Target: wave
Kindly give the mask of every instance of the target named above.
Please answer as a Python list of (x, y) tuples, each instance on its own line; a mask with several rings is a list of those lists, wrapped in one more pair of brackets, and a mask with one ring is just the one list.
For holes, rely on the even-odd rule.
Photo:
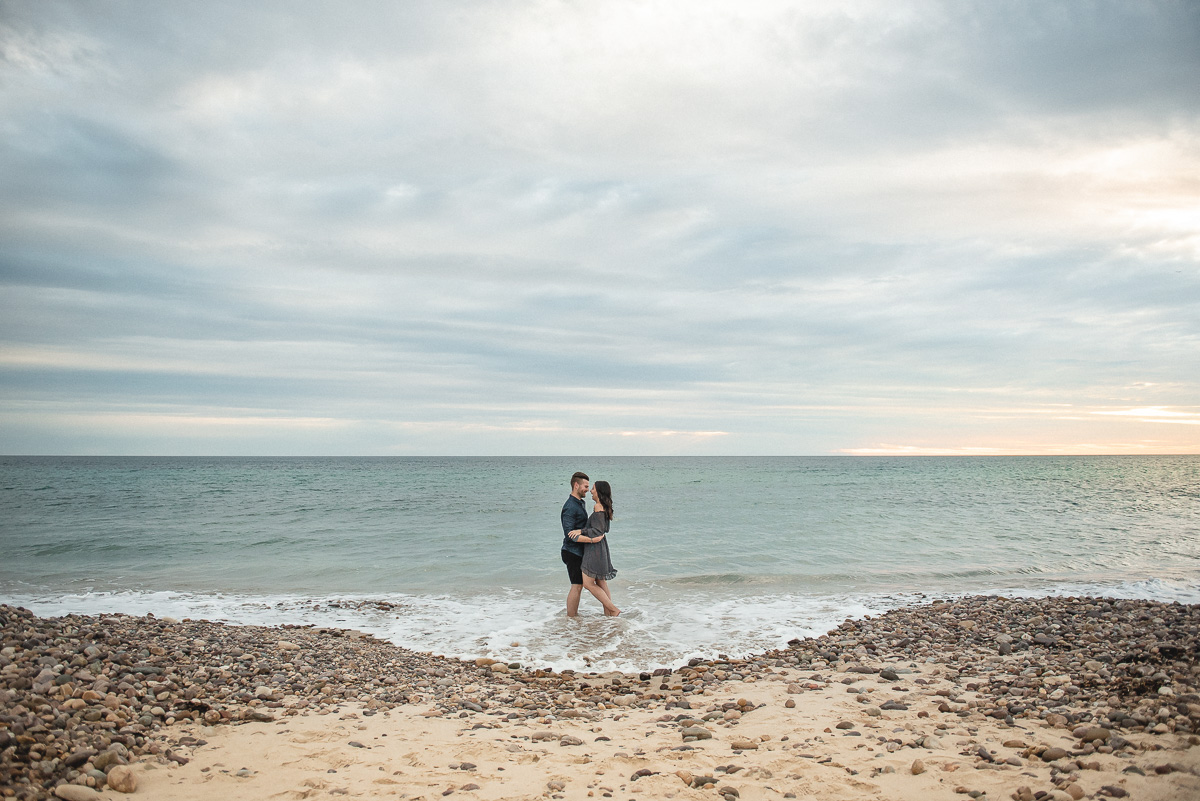
[[(976, 592), (847, 592), (837, 593), (761, 592), (727, 593), (728, 586), (748, 587), (723, 575), (714, 583), (685, 585), (690, 591), (651, 582), (621, 586), (616, 600), (627, 613), (618, 618), (605, 618), (585, 599), (579, 618), (567, 619), (561, 594), (513, 589), (472, 595), (421, 595), (413, 594), (308, 596), (126, 591), (0, 594), (0, 601), (23, 606), (42, 616), (117, 613), (203, 619), (239, 625), (307, 625), (361, 630), (409, 649), (468, 659), (482, 656), (557, 669), (630, 671), (679, 666), (692, 657), (744, 656), (786, 646), (788, 640), (821, 635), (848, 619)], [(981, 593), (1026, 598), (1053, 595), (1095, 595), (1200, 604), (1200, 582), (1153, 579), (1122, 583), (1066, 582), (1033, 587), (996, 587)]]

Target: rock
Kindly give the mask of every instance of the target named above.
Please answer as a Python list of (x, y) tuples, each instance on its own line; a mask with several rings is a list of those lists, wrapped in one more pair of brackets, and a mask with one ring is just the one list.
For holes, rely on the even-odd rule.
[(910, 771), (912, 775), (920, 775), (926, 771), (925, 765), (921, 759), (916, 759), (911, 763)]
[(572, 735), (563, 735), (559, 740), (559, 746), (575, 746), (582, 745), (583, 741), (579, 738)]
[(563, 781), (553, 780), (548, 782), (546, 786), (547, 790), (551, 792), (561, 792), (566, 789), (566, 785)]
[(796, 707), (796, 703), (794, 699), (789, 698), (785, 701), (784, 706), (785, 708), (792, 709)]
[(848, 721), (841, 721), (835, 725), (835, 728), (841, 730), (849, 730), (855, 727), (853, 723)]
[(1073, 801), (1079, 801), (1085, 796), (1085, 792), (1079, 784), (1072, 782), (1062, 789)]
[(711, 739), (712, 733), (704, 728), (696, 726), (691, 726), (682, 729), (681, 734), (684, 739), (690, 738), (700, 740)]
[(899, 676), (893, 669), (884, 669), (880, 671), (880, 677), (889, 681), (899, 681)]
[(284, 640), (280, 640), (277, 644), (277, 649), (284, 651), (295, 651), (302, 650), (300, 646), (292, 642)]
[(87, 748), (75, 751), (63, 761), (68, 768), (77, 768), (98, 753), (93, 749)]
[(277, 700), (273, 691), (270, 687), (264, 686), (258, 686), (255, 691), (255, 697), (261, 700)]
[(116, 765), (107, 773), (107, 784), (109, 788), (121, 793), (132, 793), (136, 791), (138, 782), (137, 777), (133, 770), (129, 766), (123, 765)]
[(1074, 736), (1080, 739), (1084, 742), (1092, 742), (1097, 740), (1104, 741), (1109, 739), (1111, 732), (1106, 728), (1095, 726), (1082, 726), (1074, 730)]
[(85, 786), (68, 784), (59, 786), (54, 789), (54, 795), (58, 798), (64, 801), (100, 801), (102, 798), (101, 794)]
[(730, 744), (732, 749), (736, 751), (751, 750), (758, 750), (758, 743), (752, 740), (746, 739), (734, 739)]
[(1105, 785), (1100, 788), (1099, 794), (1115, 798), (1123, 798), (1128, 796), (1128, 793), (1125, 789), (1115, 785)]
[(1066, 758), (1071, 755), (1065, 749), (1058, 747), (1049, 747), (1040, 756), (1041, 759), (1046, 762), (1051, 762)]
[(98, 755), (92, 760), (94, 768), (107, 773), (111, 766), (125, 764), (126, 760), (116, 750), (108, 750)]

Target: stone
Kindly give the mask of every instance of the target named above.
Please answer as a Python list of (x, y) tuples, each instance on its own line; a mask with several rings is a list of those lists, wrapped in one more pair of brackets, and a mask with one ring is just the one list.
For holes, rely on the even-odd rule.
[(1062, 748), (1058, 747), (1049, 747), (1040, 756), (1041, 759), (1046, 762), (1051, 762), (1066, 758), (1070, 755), (1069, 752)]
[(107, 773), (107, 783), (108, 787), (118, 792), (128, 794), (136, 791), (138, 782), (137, 777), (133, 769), (126, 765), (116, 765)]
[(681, 734), (684, 739), (692, 738), (697, 740), (712, 739), (712, 733), (704, 728), (696, 726), (691, 726), (682, 729)]
[(1082, 787), (1077, 783), (1072, 782), (1062, 789), (1063, 791), (1068, 794), (1072, 801), (1080, 801), (1086, 794)]
[(85, 786), (79, 785), (66, 784), (56, 787), (53, 794), (58, 798), (64, 801), (100, 801), (102, 795), (94, 790)]
[(1098, 740), (1105, 741), (1109, 739), (1111, 732), (1106, 728), (1095, 726), (1081, 726), (1074, 731), (1074, 735), (1084, 742), (1092, 742)]
[(582, 745), (583, 741), (579, 738), (572, 735), (563, 735), (559, 740), (560, 746), (575, 746)]
[(737, 751), (748, 750), (758, 750), (758, 743), (752, 740), (746, 739), (734, 739), (730, 744), (732, 749)]
[(277, 644), (277, 649), (284, 651), (295, 651), (302, 650), (300, 646), (292, 642), (284, 640), (280, 640)]
[(912, 775), (920, 775), (926, 771), (926, 767), (921, 759), (915, 759), (910, 766), (910, 771)]

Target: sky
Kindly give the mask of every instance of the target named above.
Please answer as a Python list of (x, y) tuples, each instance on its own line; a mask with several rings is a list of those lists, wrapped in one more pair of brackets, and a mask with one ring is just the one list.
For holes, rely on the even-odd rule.
[(538, 2), (225, 2), (0, 0), (0, 454), (460, 455), (1200, 454), (1200, 5), (1190, 0), (735, 2)]

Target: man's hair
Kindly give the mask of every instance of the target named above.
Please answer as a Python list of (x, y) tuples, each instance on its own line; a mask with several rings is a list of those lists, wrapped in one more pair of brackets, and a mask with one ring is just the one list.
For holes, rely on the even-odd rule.
[(573, 489), (576, 483), (584, 481), (591, 481), (588, 475), (580, 471), (577, 471), (572, 475), (570, 484)]

